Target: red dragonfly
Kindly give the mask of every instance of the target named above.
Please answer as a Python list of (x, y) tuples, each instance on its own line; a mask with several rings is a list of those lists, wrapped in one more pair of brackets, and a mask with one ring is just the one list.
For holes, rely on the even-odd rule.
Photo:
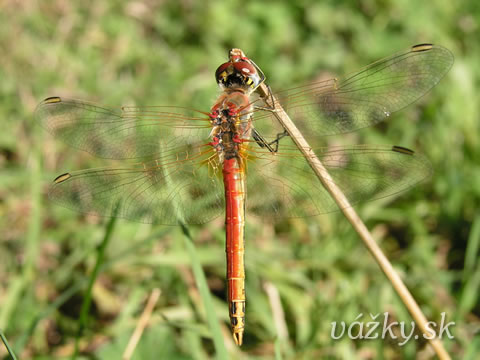
[[(53, 201), (70, 209), (102, 216), (116, 216), (137, 221), (172, 225), (205, 223), (218, 216), (225, 208), (228, 297), (231, 328), (236, 344), (242, 345), (245, 324), (244, 239), (245, 212), (270, 219), (311, 216), (338, 210), (336, 205), (286, 131), (274, 115), (275, 109), (256, 91), (266, 78), (258, 66), (239, 49), (231, 49), (228, 61), (218, 67), (215, 78), (222, 91), (210, 111), (202, 112), (187, 108), (169, 106), (108, 108), (61, 97), (49, 97), (38, 105), (36, 118), (48, 131), (68, 144), (102, 158), (128, 160), (119, 165), (64, 173), (55, 179), (48, 194)], [(349, 132), (378, 123), (424, 95), (447, 73), (453, 63), (452, 53), (443, 47), (430, 44), (420, 44), (376, 62), (345, 78), (320, 81), (274, 94), (294, 120), (336, 183), (352, 203), (385, 197), (406, 190), (429, 175), (432, 169), (425, 158), (406, 148), (377, 146), (317, 147), (316, 143), (323, 136)]]

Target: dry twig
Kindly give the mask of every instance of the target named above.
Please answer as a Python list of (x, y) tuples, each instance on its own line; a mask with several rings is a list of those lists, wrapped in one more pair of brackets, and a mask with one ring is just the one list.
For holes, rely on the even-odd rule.
[(267, 105), (275, 109), (273, 113), (277, 120), (281, 123), (304, 156), (323, 185), (334, 199), (345, 216), (351, 224), (377, 262), (381, 269), (387, 277), (419, 327), (441, 360), (449, 360), (450, 357), (443, 346), (442, 342), (437, 338), (431, 339), (431, 333), (427, 331), (427, 319), (401, 279), (394, 269), (389, 261), (375, 241), (367, 228), (347, 199), (341, 190), (335, 183), (323, 165), (298, 129), (275, 97), (271, 95), (268, 86), (263, 83), (257, 89)]
[(159, 298), (161, 292), (159, 288), (155, 288), (150, 295), (150, 296), (143, 312), (131, 337), (126, 348), (122, 357), (123, 360), (129, 360), (132, 356), (135, 349), (142, 335), (144, 330), (148, 323), (151, 317), (152, 312)]

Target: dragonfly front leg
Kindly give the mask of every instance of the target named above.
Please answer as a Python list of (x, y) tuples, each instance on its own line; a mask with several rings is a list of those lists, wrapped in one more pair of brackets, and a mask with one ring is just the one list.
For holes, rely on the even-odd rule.
[(268, 88), (268, 96), (264, 96), (260, 95), (260, 96), (263, 101), (265, 105), (266, 106), (261, 106), (255, 105), (254, 108), (260, 110), (268, 111), (272, 112), (276, 112), (277, 110), (275, 107), (275, 103), (272, 91), (268, 85), (265, 86)]
[[(290, 135), (285, 128), (283, 132), (276, 134), (276, 139), (268, 143), (262, 135), (255, 129), (253, 129), (253, 137), (259, 146), (263, 148), (267, 148), (270, 152), (274, 153), (278, 153), (279, 142), (282, 138)], [(255, 109), (267, 111), (272, 112), (276, 112), (277, 110), (275, 107), (275, 102), (272, 91), (268, 85), (266, 85), (268, 89), (268, 96), (264, 97), (264, 102), (266, 106), (255, 106)], [(274, 145), (274, 147), (271, 146)]]

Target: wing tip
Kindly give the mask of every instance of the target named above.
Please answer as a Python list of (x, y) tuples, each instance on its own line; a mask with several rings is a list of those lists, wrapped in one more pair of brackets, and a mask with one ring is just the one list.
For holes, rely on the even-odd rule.
[(418, 183), (422, 180), (430, 177), (434, 174), (434, 170), (428, 158), (421, 154), (417, 153), (413, 150), (400, 146), (393, 145), (391, 151), (404, 155), (414, 157), (413, 161), (416, 163), (418, 168), (423, 168), (424, 175), (419, 177)]
[(447, 60), (446, 61), (451, 64), (446, 69), (445, 74), (450, 69), (453, 64), (454, 60), (454, 56), (452, 52), (448, 49), (442, 46), (433, 44), (431, 43), (420, 43), (422, 44), (418, 44), (411, 47), (411, 52), (427, 52), (433, 50), (435, 50), (440, 51)]

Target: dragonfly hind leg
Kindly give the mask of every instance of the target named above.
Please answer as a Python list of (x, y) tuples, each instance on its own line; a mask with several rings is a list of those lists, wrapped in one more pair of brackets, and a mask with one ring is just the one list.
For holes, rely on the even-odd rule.
[[(275, 153), (279, 152), (278, 151), (279, 143), (280, 139), (281, 139), (286, 136), (289, 136), (288, 132), (285, 130), (281, 133), (276, 134), (276, 139), (270, 142), (267, 142), (265, 138), (255, 129), (253, 129), (252, 134), (252, 136), (256, 143), (262, 148), (267, 148), (270, 152)], [(271, 146), (274, 145), (274, 147)]]

